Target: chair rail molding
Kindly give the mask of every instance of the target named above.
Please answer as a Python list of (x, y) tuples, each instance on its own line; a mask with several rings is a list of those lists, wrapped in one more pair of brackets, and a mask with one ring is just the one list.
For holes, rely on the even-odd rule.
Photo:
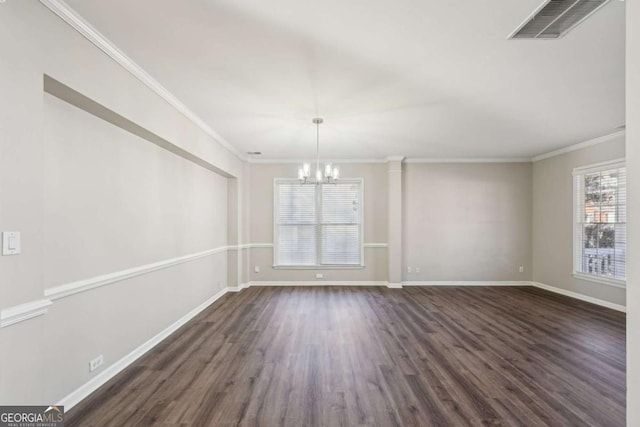
[(365, 243), (363, 244), (364, 248), (388, 248), (388, 243)]
[(55, 301), (55, 300), (121, 281), (134, 277), (149, 273), (219, 253), (236, 248), (236, 246), (223, 246), (211, 249), (187, 255), (177, 257), (108, 274), (64, 284), (48, 288), (44, 292), (45, 297)]
[(3, 328), (42, 315), (46, 314), (53, 301), (49, 299), (41, 299), (3, 309), (0, 313), (0, 328)]

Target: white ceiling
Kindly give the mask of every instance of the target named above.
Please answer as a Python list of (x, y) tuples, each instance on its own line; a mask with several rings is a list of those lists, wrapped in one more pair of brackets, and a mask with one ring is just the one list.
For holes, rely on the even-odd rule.
[(334, 158), (378, 158), (399, 154), (415, 158), (501, 158), (528, 157), (617, 131), (624, 122), (624, 2), (612, 1), (560, 40), (510, 40), (506, 38), (543, 0), (430, 1), (426, 0), (328, 0), (314, 3), (308, 0), (135, 0), (67, 0), (68, 4), (240, 151), (263, 151), (263, 158), (304, 158), (315, 153), (315, 129), (310, 120), (317, 115), (326, 118), (320, 132), (322, 155)]

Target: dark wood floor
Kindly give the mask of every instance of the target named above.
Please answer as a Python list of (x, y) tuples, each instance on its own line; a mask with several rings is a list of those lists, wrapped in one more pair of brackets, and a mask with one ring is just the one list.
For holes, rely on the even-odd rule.
[(437, 287), (396, 289), (352, 287), (276, 287), (247, 289), (238, 294), (227, 295), (68, 413), (66, 426), (111, 425), (115, 426), (178, 425), (213, 426), (249, 425), (334, 426), (376, 425), (381, 426), (551, 425), (556, 426), (622, 426), (625, 422), (625, 314), (528, 287)]

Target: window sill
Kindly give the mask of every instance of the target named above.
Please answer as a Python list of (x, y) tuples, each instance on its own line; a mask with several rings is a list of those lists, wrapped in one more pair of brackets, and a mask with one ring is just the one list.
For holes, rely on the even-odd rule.
[(618, 279), (615, 279), (599, 276), (582, 273), (574, 272), (573, 277), (577, 279), (588, 281), (604, 285), (616, 287), (621, 288), (626, 288), (626, 281)]
[(320, 265), (298, 266), (273, 265), (273, 269), (284, 270), (346, 270), (363, 269), (366, 267), (363, 265)]

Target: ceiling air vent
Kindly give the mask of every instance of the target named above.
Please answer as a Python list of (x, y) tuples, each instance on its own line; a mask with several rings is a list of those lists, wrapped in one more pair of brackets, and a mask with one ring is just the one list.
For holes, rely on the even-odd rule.
[(611, 0), (550, 0), (545, 3), (512, 34), (509, 38), (518, 39), (547, 39), (560, 38)]

